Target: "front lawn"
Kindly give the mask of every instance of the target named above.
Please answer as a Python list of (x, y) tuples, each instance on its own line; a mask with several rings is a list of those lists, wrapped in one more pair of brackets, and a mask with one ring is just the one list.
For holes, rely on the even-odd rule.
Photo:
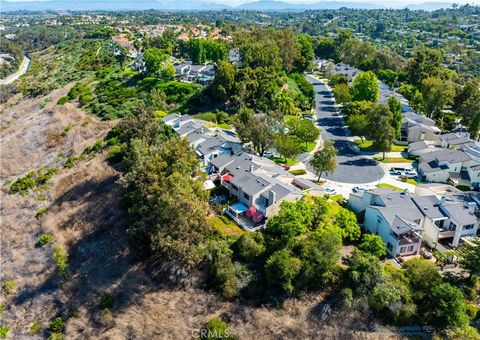
[(407, 183), (410, 184), (417, 186), (418, 184), (418, 183), (415, 179), (405, 178), (407, 179), (398, 178), (397, 180), (401, 182)]
[(386, 188), (398, 191), (403, 191), (403, 189), (387, 183), (381, 183), (376, 186), (378, 188)]
[(283, 165), (286, 164), (289, 166), (292, 166), (296, 164), (297, 162), (296, 160), (292, 159), (287, 159), (287, 162), (285, 162), (285, 158), (283, 157), (274, 156), (274, 157), (269, 158), (276, 163), (279, 164)]
[(385, 157), (385, 159), (382, 158), (384, 157), (374, 157), (375, 160), (384, 163), (413, 163), (414, 161), (414, 160), (401, 157)]
[[(359, 148), (361, 151), (374, 152), (381, 152), (373, 146), (373, 142), (372, 140), (364, 139), (363, 142), (360, 140), (356, 140), (355, 143)], [(406, 147), (406, 146), (394, 144), (391, 149), (390, 152), (403, 152)]]

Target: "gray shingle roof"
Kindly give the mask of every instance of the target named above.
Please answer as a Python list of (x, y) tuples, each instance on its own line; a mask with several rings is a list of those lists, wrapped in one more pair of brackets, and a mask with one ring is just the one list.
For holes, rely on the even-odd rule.
[(443, 214), (439, 206), (440, 200), (436, 196), (432, 195), (430, 196), (422, 196), (412, 197), (413, 202), (415, 203), (417, 207), (421, 210), (423, 214), (433, 220), (438, 219), (443, 219), (447, 217)]

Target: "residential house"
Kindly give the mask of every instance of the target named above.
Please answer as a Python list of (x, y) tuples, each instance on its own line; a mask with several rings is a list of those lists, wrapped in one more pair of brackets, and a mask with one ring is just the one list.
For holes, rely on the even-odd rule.
[(175, 113), (167, 116), (162, 119), (163, 123), (172, 127), (179, 136), (187, 138), (201, 160), (203, 166), (210, 166), (211, 160), (222, 154), (234, 155), (242, 152), (241, 142), (235, 134), (231, 131), (215, 128), (217, 127), (209, 127), (210, 123), (202, 120), (196, 119), (188, 115), (180, 115)]
[(408, 154), (412, 156), (420, 156), (426, 153), (437, 151), (442, 149), (441, 143), (438, 141), (417, 141), (419, 142), (414, 142), (409, 144), (408, 147)]
[(458, 184), (458, 183), (468, 179), (468, 174), (465, 168), (470, 164), (471, 158), (468, 154), (461, 150), (442, 149), (441, 150), (422, 154), (419, 161), (418, 172), (426, 182), (439, 182), (446, 183), (450, 180)]
[(226, 209), (225, 213), (235, 220), (241, 226), (250, 229), (263, 222), (268, 218), (277, 214), (282, 201), (295, 201), (301, 199), (305, 193), (314, 195), (320, 193), (320, 188), (309, 180), (297, 178), (269, 159), (246, 153), (234, 155), (223, 154), (211, 160), (212, 171), (217, 174), (221, 184), (237, 202)]
[(469, 138), (469, 134), (467, 133), (460, 133), (456, 132), (458, 133), (450, 133), (443, 135), (440, 136), (440, 140), (442, 145), (444, 148), (455, 149), (461, 148), (462, 146), (471, 142), (473, 141)]
[(393, 257), (398, 257), (418, 254), (421, 247), (424, 217), (422, 213), (416, 206), (407, 192), (400, 192), (387, 189), (378, 189), (371, 191), (366, 191), (362, 193), (351, 193), (348, 202), (349, 206), (358, 214), (363, 215), (363, 226), (366, 231), (381, 237), (386, 246), (388, 254)]
[(436, 128), (435, 122), (431, 119), (422, 115), (417, 114), (413, 112), (404, 112), (402, 115), (401, 127), (400, 128), (401, 132), (401, 136), (398, 142), (407, 144), (408, 143), (416, 142), (421, 141), (437, 141), (440, 137), (441, 131), (437, 126)]
[(463, 243), (466, 237), (471, 237), (476, 235), (478, 231), (478, 219), (476, 215), (479, 209), (478, 203), (479, 199), (478, 194), (468, 193), (457, 193), (439, 197), (434, 195), (413, 197), (412, 199), (416, 205), (426, 217), (423, 225), (424, 231), (423, 236), (425, 241), (433, 248), (443, 251), (457, 247)]

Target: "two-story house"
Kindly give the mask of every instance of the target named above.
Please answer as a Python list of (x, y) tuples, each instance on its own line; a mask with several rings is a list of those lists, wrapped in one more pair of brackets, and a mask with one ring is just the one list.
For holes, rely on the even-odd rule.
[(399, 142), (402, 142), (406, 144), (415, 142), (424, 141), (438, 141), (440, 137), (441, 131), (435, 124), (433, 120), (425, 116), (411, 112), (406, 112), (402, 114), (401, 128), (400, 126), (401, 136)]
[(400, 192), (387, 189), (378, 189), (371, 191), (366, 191), (362, 193), (351, 193), (348, 202), (350, 207), (358, 214), (363, 215), (363, 226), (366, 231), (380, 236), (385, 244), (389, 255), (393, 257), (398, 257), (418, 254), (421, 246), (423, 229), (424, 215), (416, 206), (407, 192)]
[(449, 179), (453, 180), (461, 178), (461, 172), (466, 170), (466, 166), (469, 165), (471, 158), (468, 154), (461, 150), (442, 149), (437, 151), (421, 154), (418, 167), (418, 173), (422, 176), (424, 181), (429, 182), (439, 182), (446, 183)]

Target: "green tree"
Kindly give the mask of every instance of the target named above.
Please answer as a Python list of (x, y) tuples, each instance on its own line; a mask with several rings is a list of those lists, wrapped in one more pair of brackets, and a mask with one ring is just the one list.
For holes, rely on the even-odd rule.
[(441, 79), (437, 77), (430, 77), (423, 80), (421, 84), (421, 91), (424, 103), (424, 108), (425, 112), (429, 117), (434, 118), (440, 118), (441, 112), (446, 106), (452, 103), (455, 93), (455, 89), (454, 84), (450, 81)]
[(318, 176), (318, 181), (320, 181), (321, 175), (324, 173), (330, 173), (335, 171), (336, 167), (336, 156), (337, 152), (335, 147), (332, 141), (326, 141), (323, 148), (320, 150), (315, 152), (310, 162), (315, 172)]
[(395, 135), (397, 140), (400, 139), (400, 133), (401, 135), (400, 128), (401, 130), (402, 112), (402, 105), (396, 97), (392, 96), (388, 99), (388, 104), (389, 108), (392, 113), (392, 127), (393, 127), (395, 131)]
[(476, 239), (470, 243), (465, 243), (458, 249), (459, 263), (462, 268), (469, 272), (470, 277), (475, 276), (480, 277), (480, 239)]
[(395, 141), (396, 133), (392, 126), (393, 116), (389, 110), (388, 106), (384, 105), (377, 105), (372, 108), (369, 119), (369, 127), (371, 132), (371, 136), (373, 140), (373, 144), (375, 148), (383, 153), (383, 159), (385, 159), (386, 152), (390, 152), (391, 148)]
[(275, 141), (275, 147), (279, 154), (284, 157), (286, 164), (289, 159), (295, 159), (302, 151), (302, 147), (298, 138), (298, 137), (290, 135), (278, 135)]
[(362, 101), (377, 102), (378, 100), (380, 88), (376, 75), (371, 70), (366, 72), (361, 72), (354, 78), (351, 90), (352, 94), (352, 99), (355, 101)]
[(208, 267), (210, 279), (213, 286), (226, 298), (232, 298), (238, 295), (238, 291), (236, 281), (235, 267), (232, 261), (233, 252), (226, 241), (213, 241), (209, 243), (208, 252)]
[(336, 102), (343, 105), (351, 101), (353, 99), (352, 98), (348, 84), (340, 83), (341, 84), (337, 84), (333, 87), (333, 91), (335, 98)]
[(164, 51), (158, 48), (150, 48), (145, 50), (144, 55), (145, 64), (148, 72), (152, 74), (158, 74), (162, 71), (163, 65), (168, 56)]
[(417, 301), (424, 301), (427, 297), (432, 286), (436, 285), (441, 281), (441, 277), (436, 268), (435, 263), (422, 259), (413, 259), (406, 261), (403, 265), (406, 275), (410, 282), (411, 287), (414, 294), (414, 299)]
[(213, 80), (209, 86), (212, 97), (216, 99), (221, 102), (225, 103), (231, 98), (234, 93), (236, 87), (236, 83), (235, 83), (237, 71), (236, 67), (232, 64), (228, 62), (224, 61), (220, 61), (218, 64), (215, 76)]
[(320, 131), (311, 120), (307, 119), (293, 119), (289, 121), (288, 126), (290, 130), (290, 133), (298, 137), (301, 141), (305, 143), (305, 149), (309, 148), (308, 147), (308, 143), (312, 143), (316, 141), (320, 135)]
[(342, 240), (341, 231), (335, 226), (327, 225), (325, 228), (321, 228), (309, 233), (307, 237), (301, 240), (299, 244), (299, 255), (302, 262), (302, 267), (298, 279), (298, 288), (303, 289), (317, 289), (330, 280), (333, 273), (338, 264), (340, 257), (340, 251), (342, 244)]
[(362, 241), (358, 246), (359, 249), (363, 251), (373, 255), (379, 258), (380, 258), (386, 255), (386, 247), (383, 241), (380, 236), (372, 234), (365, 234)]
[(337, 226), (341, 229), (342, 238), (349, 241), (354, 241), (360, 238), (361, 232), (360, 227), (357, 221), (356, 215), (352, 211), (345, 209), (341, 209), (338, 214), (335, 215), (335, 222)]
[(255, 151), (261, 156), (263, 156), (264, 152), (274, 144), (276, 136), (276, 131), (280, 130), (281, 123), (279, 118), (272, 114), (259, 113), (255, 114), (249, 110), (243, 110), (238, 119), (234, 124), (241, 140), (245, 143), (252, 143)]
[(378, 72), (379, 79), (383, 81), (386, 85), (388, 85), (390, 90), (393, 90), (398, 79), (398, 74), (396, 71), (389, 69), (383, 69)]
[(161, 67), (159, 73), (160, 78), (166, 81), (173, 81), (175, 78), (176, 74), (176, 70), (172, 62), (168, 61), (166, 62), (164, 62)]
[(441, 55), (440, 50), (437, 49), (421, 48), (416, 50), (414, 57), (408, 61), (407, 72), (407, 78), (411, 84), (418, 86), (422, 84), (423, 80), (432, 77), (438, 76), (440, 72), (441, 64)]
[(378, 283), (383, 281), (384, 275), (382, 266), (379, 258), (374, 255), (355, 249), (350, 257), (348, 257), (346, 262), (348, 266), (348, 277), (351, 281), (352, 286), (357, 294), (367, 296)]
[(147, 103), (149, 107), (153, 107), (156, 110), (166, 110), (167, 107), (166, 102), (166, 96), (164, 92), (157, 89), (153, 89), (150, 93)]
[(430, 285), (430, 288), (425, 308), (427, 320), (436, 326), (444, 328), (457, 327), (463, 327), (468, 325), (469, 319), (466, 310), (466, 306), (462, 292), (459, 288), (455, 287), (448, 283), (441, 283), (436, 285)]
[(245, 262), (251, 262), (257, 259), (263, 255), (266, 249), (264, 239), (262, 233), (244, 233), (236, 241), (233, 246), (235, 253), (239, 259)]
[(472, 138), (476, 138), (480, 127), (479, 125), (480, 107), (480, 84), (478, 80), (474, 79), (467, 82), (457, 93), (454, 99), (453, 109), (462, 117), (463, 124), (467, 126), (469, 130), (470, 134)]
[(301, 270), (302, 263), (301, 260), (293, 256), (289, 250), (285, 249), (281, 249), (270, 256), (266, 262), (265, 269), (266, 274), (269, 285), (276, 287), (287, 293), (292, 293), (294, 289), (293, 282), (295, 278)]
[(315, 51), (314, 51), (316, 56), (323, 59), (335, 59), (335, 47), (334, 42), (332, 39), (326, 38), (321, 38), (323, 39), (319, 39), (315, 47)]
[(129, 229), (130, 243), (133, 251), (139, 255), (146, 256), (153, 254), (160, 254), (169, 259), (183, 262), (190, 267), (197, 264), (200, 258), (199, 248), (211, 232), (211, 228), (207, 222), (208, 196), (202, 185), (202, 179), (204, 175), (200, 168), (196, 155), (186, 139), (175, 137), (165, 141), (153, 140), (154, 144), (148, 144), (146, 140), (136, 139), (130, 140), (131, 147), (124, 161), (128, 170), (121, 182), (125, 189), (125, 196), (124, 201), (129, 208), (129, 213), (132, 221)]
[(310, 36), (306, 34), (298, 34), (296, 38), (297, 44), (298, 55), (295, 61), (295, 68), (297, 72), (303, 72), (309, 68), (314, 57), (314, 53), (313, 46)]
[(356, 136), (359, 136), (363, 143), (364, 137), (364, 136), (368, 134), (369, 130), (369, 126), (368, 117), (367, 115), (359, 114), (352, 114), (354, 115), (349, 115), (346, 120), (347, 122), (348, 127), (351, 133)]

